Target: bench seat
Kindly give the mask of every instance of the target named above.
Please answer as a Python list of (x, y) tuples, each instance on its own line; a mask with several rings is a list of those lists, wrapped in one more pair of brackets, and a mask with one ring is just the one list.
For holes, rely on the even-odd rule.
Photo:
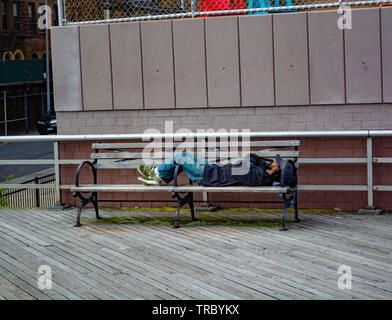
[(87, 184), (77, 187), (72, 187), (70, 191), (75, 192), (148, 192), (247, 192), (278, 193), (286, 193), (294, 190), (288, 187), (257, 186), (240, 186), (218, 187), (206, 187), (195, 185), (178, 185), (177, 187), (169, 185), (153, 186), (147, 186), (139, 184)]
[[(192, 220), (196, 220), (194, 213), (193, 192), (200, 192), (206, 195), (210, 193), (262, 193), (277, 194), (283, 202), (282, 223), (282, 230), (287, 230), (285, 219), (287, 208), (293, 205), (295, 222), (299, 222), (297, 206), (297, 188), (274, 186), (239, 186), (217, 187), (205, 187), (190, 183), (181, 185), (177, 184), (177, 176), (181, 172), (179, 163), (175, 166), (174, 183), (170, 185), (147, 186), (142, 184), (98, 184), (97, 170), (130, 169), (134, 170), (140, 164), (144, 164), (145, 160), (149, 160), (150, 164), (159, 165), (162, 161), (176, 152), (182, 152), (186, 149), (195, 152), (201, 152), (202, 156), (212, 163), (223, 165), (227, 163), (235, 163), (243, 157), (244, 147), (249, 146), (248, 152), (252, 152), (261, 157), (275, 158), (278, 153), (282, 158), (293, 159), (296, 164), (299, 154), (300, 140), (260, 141), (249, 140), (246, 135), (241, 136), (241, 145), (235, 139), (229, 149), (229, 142), (223, 137), (216, 142), (216, 137), (210, 137), (206, 135), (191, 140), (179, 141), (169, 141), (170, 143), (162, 145), (162, 140), (153, 143), (139, 142), (103, 142), (92, 143), (91, 148), (95, 151), (90, 154), (90, 160), (86, 160), (80, 163), (76, 171), (75, 186), (70, 189), (74, 197), (79, 197), (80, 201), (75, 227), (81, 226), (80, 218), (83, 207), (91, 202), (94, 206), (97, 219), (99, 219), (98, 200), (98, 193), (109, 192), (113, 193), (126, 192), (136, 193), (153, 192), (171, 192), (171, 197), (177, 199), (177, 208), (173, 227), (178, 228), (178, 215), (181, 207), (188, 203), (190, 208)], [(91, 168), (93, 175), (93, 184), (79, 184), (79, 174), (84, 165)], [(241, 149), (235, 149), (236, 145)]]

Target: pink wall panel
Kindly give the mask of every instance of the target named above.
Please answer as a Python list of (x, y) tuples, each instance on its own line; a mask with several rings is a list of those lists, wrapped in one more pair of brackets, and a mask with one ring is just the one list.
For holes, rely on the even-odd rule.
[(111, 55), (112, 61), (113, 91), (114, 109), (143, 109), (143, 91), (141, 57), (140, 34), (140, 23), (122, 23), (120, 24), (110, 24)]
[(174, 74), (173, 57), (172, 34), (172, 23), (169, 19), (162, 21), (156, 21), (142, 22), (141, 27), (143, 66), (144, 87), (145, 109), (175, 108)]
[(206, 40), (207, 62), (208, 99), (209, 103), (209, 107), (222, 107), (241, 106), (240, 91), (239, 61), (238, 28), (238, 22), (237, 17), (211, 17), (206, 19)]
[(205, 50), (204, 27), (204, 19), (188, 19), (184, 20), (173, 20), (173, 40), (175, 68), (175, 81), (176, 103), (176, 108), (207, 107), (206, 69)]
[(84, 110), (105, 110), (113, 108), (112, 89), (111, 60), (110, 55), (109, 32), (109, 28), (108, 24), (103, 24), (99, 25), (92, 25), (80, 26), (80, 44), (81, 58), (82, 78), (83, 94)]
[(56, 111), (79, 111), (83, 109), (82, 100), (81, 76), (79, 46), (79, 27), (71, 27), (63, 28), (55, 27), (51, 29), (52, 54), (53, 68), (54, 101)]
[(392, 7), (381, 7), (381, 35), (382, 47), (383, 85), (383, 98), (384, 102), (392, 102)]
[(239, 17), (240, 60), (241, 83), (242, 97), (242, 106), (259, 106), (274, 105), (274, 87), (273, 64), (273, 50), (272, 27), (272, 15), (253, 15), (251, 16), (243, 16)]
[(343, 30), (339, 29), (337, 24), (338, 12), (334, 10), (332, 11), (316, 11), (308, 12), (309, 51), (310, 90), (311, 104), (341, 104), (345, 103), (345, 92)]
[(352, 9), (352, 30), (345, 29), (346, 76), (346, 91), (348, 103), (375, 103), (382, 102), (381, 87), (381, 67), (380, 44), (380, 8), (368, 8), (366, 9)]
[(309, 104), (309, 87), (307, 33), (307, 22), (305, 13), (286, 13), (273, 16), (274, 38), (275, 68), (275, 81), (276, 105), (305, 105)]

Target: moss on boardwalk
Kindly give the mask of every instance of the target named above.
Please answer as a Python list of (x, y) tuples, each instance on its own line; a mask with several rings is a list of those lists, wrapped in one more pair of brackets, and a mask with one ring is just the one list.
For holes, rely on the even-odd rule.
[[(196, 212), (196, 217), (199, 221), (191, 221), (190, 212), (189, 208), (182, 208), (179, 215), (179, 222), (181, 226), (205, 226), (207, 225), (222, 226), (268, 228), (280, 228), (281, 224), (281, 210), (275, 209), (262, 209), (240, 208), (223, 209), (209, 212)], [(174, 221), (175, 208), (171, 207), (163, 207), (159, 208), (123, 208), (119, 209), (101, 208), (102, 218), (93, 222), (97, 224), (136, 224), (159, 225), (172, 225)], [(293, 211), (288, 211), (288, 219), (287, 223), (289, 226), (292, 222)]]

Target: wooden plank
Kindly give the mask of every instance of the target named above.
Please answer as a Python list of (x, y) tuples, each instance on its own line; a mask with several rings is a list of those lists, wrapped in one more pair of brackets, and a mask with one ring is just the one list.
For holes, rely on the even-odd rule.
[[(237, 276), (240, 275), (241, 283), (246, 283), (246, 286), (250, 284), (244, 280), (242, 276), (243, 274), (243, 270), (240, 270), (240, 273), (231, 271), (232, 265), (229, 266), (225, 266), (222, 270), (223, 272), (222, 277), (227, 278), (228, 273), (232, 273)], [(182, 238), (177, 235), (173, 235), (174, 239), (173, 249), (173, 253), (178, 252), (177, 244), (179, 240), (181, 242)], [(219, 270), (219, 262), (217, 265), (217, 261), (213, 261), (210, 265), (209, 263), (210, 269), (207, 265), (207, 269), (211, 272), (216, 271), (214, 270)], [(162, 242), (162, 250), (168, 250), (171, 243), (166, 241)], [(204, 256), (194, 262), (199, 268), (201, 261), (203, 261), (203, 265), (207, 262)], [(258, 281), (253, 281), (250, 283), (262, 283), (262, 288), (265, 284), (265, 281), (259, 278)], [(152, 237), (151, 243), (147, 238), (142, 241), (147, 241), (152, 244), (157, 243)], [(187, 247), (192, 248), (194, 247), (193, 242), (188, 242)], [(286, 298), (291, 295), (287, 295), (287, 291), (284, 291)], [(154, 238), (156, 232), (155, 228), (150, 228), (154, 230)], [(138, 226), (134, 226), (140, 230), (143, 229)], [(189, 260), (189, 256), (184, 259)], [(169, 231), (168, 237), (171, 236)], [(166, 240), (166, 234), (165, 237)], [(260, 286), (257, 287), (260, 288)]]
[[(32, 256), (28, 254), (20, 247), (16, 246), (7, 241), (6, 245), (0, 245), (0, 250), (4, 252), (0, 252), (1, 257), (4, 256), (6, 248), (11, 251), (13, 255), (17, 255), (17, 259), (10, 259), (16, 273), (21, 276), (26, 277), (26, 273), (30, 279), (37, 281), (38, 277), (36, 272), (32, 272), (33, 270), (37, 270), (38, 266), (47, 264), (43, 260), (39, 260), (39, 262)], [(45, 290), (45, 292), (57, 292), (54, 298), (61, 299), (65, 299), (80, 300), (81, 297), (67, 289), (64, 284), (67, 280), (64, 281), (64, 277), (56, 269), (52, 284), (52, 289), (48, 290)], [(3, 242), (8, 240), (5, 238), (1, 237)], [(23, 267), (24, 264), (27, 267)], [(86, 295), (85, 291), (83, 294)]]
[(240, 186), (218, 187), (204, 187), (196, 185), (182, 185), (175, 187), (171, 185), (163, 186), (147, 186), (140, 184), (85, 184), (78, 187), (72, 187), (71, 190), (73, 193), (74, 191), (85, 192), (91, 191), (98, 192), (127, 192), (131, 191), (136, 192), (202, 192), (248, 192), (279, 193), (286, 193), (290, 188), (284, 187), (256, 186), (249, 187), (247, 186)]
[(18, 287), (7, 279), (0, 275), (0, 294), (4, 299), (9, 300), (34, 300), (35, 298)]
[[(246, 261), (247, 265), (256, 269), (260, 268), (264, 272), (269, 272), (277, 276), (279, 275), (278, 269), (283, 270), (280, 276), (284, 278), (286, 275), (290, 275), (290, 279), (295, 278), (297, 282), (303, 276), (301, 273), (295, 274), (296, 270), (294, 269), (287, 271), (290, 267), (290, 264), (286, 263), (282, 264), (271, 265), (267, 258), (263, 258), (260, 254), (256, 255), (252, 255), (250, 259), (247, 256), (250, 250), (242, 250), (236, 246), (231, 251), (232, 253), (228, 261), (240, 263)], [(203, 248), (206, 251), (210, 248), (210, 243), (217, 247), (216, 249), (220, 251), (224, 250), (225, 237), (229, 234), (231, 239), (233, 239), (233, 234), (230, 230), (226, 230), (230, 233), (228, 233), (223, 230), (219, 229), (221, 234), (215, 232), (208, 232), (209, 228), (204, 228), (202, 231), (203, 239), (193, 240), (200, 243), (202, 242), (206, 244)], [(330, 294), (326, 294), (320, 291), (316, 294), (325, 298), (330, 298), (334, 296)], [(203, 251), (204, 255), (214, 256), (213, 252), (208, 253)], [(312, 279), (313, 288), (317, 287), (314, 280)], [(183, 236), (193, 236), (188, 233)], [(312, 275), (307, 273), (307, 278)], [(219, 259), (216, 254), (215, 255), (217, 259)], [(323, 287), (319, 286), (319, 290)], [(223, 247), (220, 247), (222, 243)]]
[[(117, 277), (109, 276), (108, 273), (116, 274), (122, 271), (112, 268), (113, 262), (108, 262), (105, 266), (100, 260), (103, 258), (95, 259), (89, 258), (88, 252), (81, 250), (77, 243), (71, 246), (69, 241), (62, 241), (61, 250), (58, 246), (49, 248), (52, 252), (56, 253), (65, 258), (70, 257), (74, 257), (77, 262), (76, 264), (91, 270), (94, 274), (98, 274), (105, 279), (106, 278), (112, 283), (111, 287), (124, 292), (124, 297), (148, 299), (157, 299), (158, 297), (150, 293), (146, 294), (143, 289), (143, 287), (138, 286), (133, 283), (121, 281)], [(41, 226), (43, 224), (34, 224), (34, 229), (42, 227), (41, 233), (49, 229)], [(50, 235), (48, 236), (54, 240), (59, 239), (59, 234), (57, 231), (57, 234)], [(95, 251), (100, 248), (94, 248), (93, 250)], [(134, 290), (138, 288), (138, 293)], [(168, 297), (162, 294), (162, 296), (167, 298)], [(122, 289), (126, 286), (126, 290)], [(79, 251), (81, 251), (79, 255)]]
[[(167, 158), (170, 153), (166, 152), (157, 151), (152, 153), (146, 152), (147, 153), (139, 152), (141, 153), (133, 152), (127, 152), (105, 153), (91, 153), (91, 158), (94, 159), (158, 159)], [(259, 151), (253, 151), (251, 152), (263, 157), (275, 157), (278, 153), (282, 158), (293, 157), (299, 157), (299, 151), (263, 150)], [(217, 150), (218, 151), (205, 152), (205, 157), (210, 158), (216, 158), (220, 157), (229, 158), (235, 153), (233, 151)]]
[(22, 279), (12, 272), (8, 270), (10, 269), (13, 270), (13, 268), (8, 264), (0, 259), (0, 272), (2, 276), (3, 276), (17, 286), (30, 295), (38, 299), (43, 300), (49, 300), (53, 299), (43, 293), (38, 289), (35, 287), (36, 283), (34, 285), (31, 283), (26, 282), (25, 279)]
[[(336, 294), (341, 297), (342, 297), (343, 292), (337, 288), (337, 278), (336, 274), (339, 264), (329, 265), (327, 269), (323, 266), (318, 267), (318, 263), (314, 263), (314, 259), (310, 259), (308, 263), (303, 258), (295, 259), (296, 253), (301, 250), (301, 248), (291, 249), (289, 244), (282, 245), (283, 243), (278, 241), (274, 241), (274, 237), (263, 237), (263, 242), (266, 242), (267, 249), (260, 252), (252, 250), (251, 238), (246, 244), (250, 248), (244, 255), (249, 255), (250, 259), (255, 261), (251, 264), (261, 264), (257, 261), (259, 257), (267, 257), (271, 264), (278, 263), (278, 265), (284, 265), (290, 268), (293, 266), (293, 271), (298, 270), (297, 266), (301, 265), (302, 272), (304, 272), (309, 276), (325, 281), (325, 286), (330, 289), (332, 294)], [(358, 283), (366, 285), (371, 284), (359, 273), (357, 268), (355, 268), (355, 290), (349, 293), (353, 298), (368, 299), (372, 296), (368, 294), (369, 288), (359, 288)], [(210, 231), (216, 237), (216, 232), (221, 233), (223, 232), (219, 230), (217, 231), (207, 230), (206, 232)], [(234, 231), (242, 235), (243, 234), (242, 230)], [(248, 253), (252, 253), (256, 254), (256, 257), (248, 254)], [(382, 294), (377, 296), (381, 298)], [(267, 262), (263, 261), (263, 265)]]
[[(42, 258), (54, 269), (58, 269), (69, 272), (71, 277), (77, 278), (81, 283), (85, 283), (96, 288), (95, 295), (101, 299), (106, 299), (109, 297), (112, 299), (126, 299), (127, 296), (118, 291), (113, 285), (114, 284), (113, 279), (106, 279), (105, 271), (102, 269), (97, 269), (94, 265), (90, 265), (90, 269), (93, 268), (93, 270), (86, 270), (84, 265), (80, 265), (80, 260), (73, 257), (68, 260), (61, 255), (61, 254), (50, 252), (51, 248), (47, 249), (40, 247), (32, 248), (34, 247), (26, 247), (25, 250), (37, 256)], [(105, 288), (105, 295), (98, 291), (98, 290), (102, 291), (102, 288)], [(92, 273), (94, 270), (99, 272)], [(58, 248), (54, 249), (58, 251)], [(100, 276), (95, 276), (97, 274)]]
[[(93, 149), (128, 149), (143, 148), (152, 142), (141, 142), (139, 143), (93, 143), (91, 147)], [(276, 141), (250, 141), (248, 142), (250, 146), (263, 146), (278, 147), (285, 146), (289, 147), (294, 146), (300, 146), (300, 140), (278, 140)], [(172, 143), (175, 148), (180, 145), (186, 147), (196, 147), (198, 142), (200, 143), (202, 141), (197, 141), (196, 143), (190, 142), (169, 142)], [(162, 146), (165, 146), (165, 141), (162, 141)]]
[[(261, 284), (269, 283), (269, 284), (274, 285), (274, 291), (282, 292), (278, 289), (285, 289), (284, 293), (293, 295), (297, 298), (313, 298), (314, 295), (292, 287), (289, 281), (282, 283), (282, 284), (274, 278), (274, 273), (266, 270), (260, 271), (254, 268), (243, 268), (244, 260), (238, 261), (232, 255), (233, 246), (217, 247), (215, 244), (211, 246), (210, 242), (203, 242), (203, 245), (195, 245), (196, 240), (192, 237), (190, 240), (185, 239), (193, 234), (186, 233), (180, 236), (171, 234), (164, 229), (160, 229), (156, 228), (154, 235), (155, 239), (165, 239), (165, 244), (175, 246), (174, 248), (178, 247), (181, 243), (185, 242), (184, 247), (194, 248), (191, 254), (199, 261), (199, 265), (202, 260), (204, 265), (207, 261), (211, 264), (209, 268), (218, 268), (222, 267), (225, 272), (226, 273), (232, 270), (249, 276), (249, 281), (254, 281)], [(229, 251), (228, 258), (229, 262), (228, 262), (221, 258), (222, 252), (227, 254)], [(200, 231), (201, 227), (197, 229), (197, 234), (201, 236)], [(185, 259), (192, 259), (188, 254)], [(274, 293), (268, 292), (269, 295)], [(155, 241), (152, 238), (151, 241)], [(159, 243), (163, 243), (160, 240)]]
[[(97, 281), (95, 285), (103, 298), (106, 294), (106, 279), (114, 280), (116, 289), (126, 295), (132, 291), (132, 285), (136, 287), (145, 283), (145, 290), (153, 290), (152, 295), (163, 297), (167, 287), (173, 297), (209, 298), (213, 297), (229, 298), (229, 294), (242, 298), (257, 299), (326, 299), (330, 298), (347, 299), (388, 299), (392, 298), (391, 263), (389, 245), (391, 237), (390, 217), (386, 215), (373, 217), (350, 215), (324, 215), (303, 214), (301, 224), (291, 226), (290, 231), (283, 233), (274, 228), (245, 228), (212, 226), (186, 227), (174, 230), (170, 227), (139, 225), (93, 225), (80, 228), (72, 228), (76, 212), (60, 216), (57, 212), (42, 210), (22, 210), (0, 209), (0, 221), (20, 231), (4, 233), (5, 228), (0, 225), (0, 252), (8, 248), (15, 253), (13, 258), (21, 271), (31, 266), (48, 257), (65, 264), (64, 274), (76, 277), (75, 283), (84, 276), (79, 272), (97, 273), (100, 269), (105, 281)], [(340, 291), (337, 286), (337, 267), (342, 264), (353, 266), (353, 290)], [(24, 237), (24, 233), (45, 239), (50, 246), (44, 247)], [(121, 211), (109, 212), (101, 210), (101, 216), (125, 216), (129, 214)], [(92, 209), (86, 209), (82, 220), (91, 221), (94, 215)], [(142, 213), (151, 217), (164, 216), (165, 212)], [(135, 273), (143, 277), (141, 282), (134, 281), (132, 277)], [(72, 292), (72, 283), (61, 285)], [(236, 219), (236, 214), (224, 215), (230, 220)], [(119, 284), (126, 281), (131, 290)], [(0, 284), (0, 297), (4, 295)], [(190, 215), (188, 210), (181, 215)], [(177, 279), (177, 273), (181, 274), (181, 278)]]
[[(97, 229), (97, 232), (100, 232), (101, 230), (101, 229), (99, 226)], [(136, 242), (132, 239), (130, 239), (131, 241), (131, 243), (135, 243)], [(126, 232), (125, 235), (128, 235), (129, 233), (130, 232)], [(123, 243), (125, 242), (123, 238), (121, 241)], [(149, 252), (149, 250), (146, 250), (146, 252)], [(104, 229), (107, 230), (107, 228)], [(109, 229), (112, 230), (112, 228)], [(287, 299), (287, 294), (286, 297)], [(138, 243), (137, 241), (136, 243)]]
[[(210, 284), (221, 288), (224, 287), (224, 290), (228, 290), (228, 291), (241, 296), (241, 298), (254, 298), (256, 295), (260, 298), (267, 299), (271, 299), (272, 297), (268, 295), (249, 290), (246, 286), (237, 282), (231, 281), (223, 274), (219, 271), (214, 270), (210, 268), (205, 269), (204, 263), (201, 263), (199, 259), (197, 263), (190, 263), (189, 259), (181, 257), (176, 258), (176, 260), (171, 259), (167, 259), (168, 255), (168, 249), (166, 245), (164, 248), (158, 248), (152, 252), (151, 253), (151, 248), (148, 252), (153, 254), (157, 259), (161, 259), (166, 257), (166, 261), (161, 263), (166, 263), (168, 267), (175, 267), (168, 263), (169, 262), (174, 263), (176, 268), (180, 267), (189, 272), (193, 274), (199, 274), (201, 279)], [(118, 236), (118, 230), (121, 230), (121, 228), (115, 228), (117, 230), (109, 231), (110, 236), (114, 237)], [(218, 283), (220, 277), (224, 277), (228, 280), (223, 283)], [(123, 241), (125, 240), (122, 236), (121, 239)], [(146, 243), (142, 241), (144, 244)]]
[[(112, 260), (107, 258), (107, 253), (102, 253), (99, 257), (96, 253), (101, 253), (101, 245), (94, 245), (95, 241), (84, 242), (86, 241), (80, 242), (80, 236), (75, 235), (75, 230), (83, 233), (82, 237), (86, 237), (85, 228), (81, 229), (70, 229), (74, 232), (69, 232), (60, 230), (60, 234), (64, 234), (63, 238), (66, 243), (72, 242), (79, 248), (86, 248), (82, 252), (82, 259), (84, 255), (94, 257), (98, 263), (100, 262), (106, 264), (108, 269), (115, 267), (124, 272), (124, 275), (119, 274), (122, 279), (126, 274), (130, 273), (130, 275), (137, 274), (139, 280), (144, 281), (141, 288), (138, 284), (138, 280), (133, 278), (133, 279), (128, 278), (123, 280), (144, 292), (144, 288), (148, 288), (152, 285), (159, 288), (159, 297), (164, 298), (177, 297), (183, 299), (189, 299), (191, 297), (179, 292), (163, 286), (158, 281), (162, 280), (161, 276), (154, 280), (143, 275), (148, 275), (145, 269), (136, 268), (128, 263), (120, 265)], [(35, 215), (41, 216), (44, 221), (48, 221), (47, 214), (41, 215), (39, 211), (35, 211)], [(48, 219), (54, 222), (51, 222), (51, 226), (55, 227), (59, 225), (56, 222), (58, 215), (56, 218)], [(59, 230), (54, 231), (53, 236), (59, 238)], [(169, 283), (173, 283), (174, 281), (170, 279)], [(43, 224), (38, 223), (38, 226), (43, 226)], [(103, 244), (106, 244), (107, 239), (105, 239)]]

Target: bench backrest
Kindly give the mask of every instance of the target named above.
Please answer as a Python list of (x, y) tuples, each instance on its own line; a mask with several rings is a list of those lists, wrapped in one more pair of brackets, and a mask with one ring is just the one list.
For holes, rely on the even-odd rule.
[[(91, 159), (96, 160), (96, 168), (115, 169), (135, 168), (140, 164), (150, 164), (158, 165), (162, 163), (166, 157), (174, 152), (185, 151), (191, 151), (198, 152), (211, 163), (223, 164), (230, 163), (234, 163), (242, 159), (247, 152), (242, 155), (241, 141), (239, 141), (238, 152), (236, 155), (228, 151), (233, 151), (233, 146), (229, 149), (227, 139), (216, 139), (212, 145), (208, 145), (208, 138), (203, 140), (192, 142), (186, 141), (176, 142), (172, 142), (168, 145), (162, 144), (153, 149), (151, 147), (147, 153), (146, 146), (152, 147), (151, 142), (107, 143), (105, 142), (93, 143), (92, 148), (95, 152), (91, 153)], [(300, 155), (298, 149), (300, 145), (300, 139), (294, 140), (284, 140), (268, 141), (252, 140), (247, 142), (250, 148), (250, 152), (266, 158), (274, 158), (278, 153), (283, 158), (294, 160), (296, 162)], [(143, 160), (152, 161), (147, 163)]]

